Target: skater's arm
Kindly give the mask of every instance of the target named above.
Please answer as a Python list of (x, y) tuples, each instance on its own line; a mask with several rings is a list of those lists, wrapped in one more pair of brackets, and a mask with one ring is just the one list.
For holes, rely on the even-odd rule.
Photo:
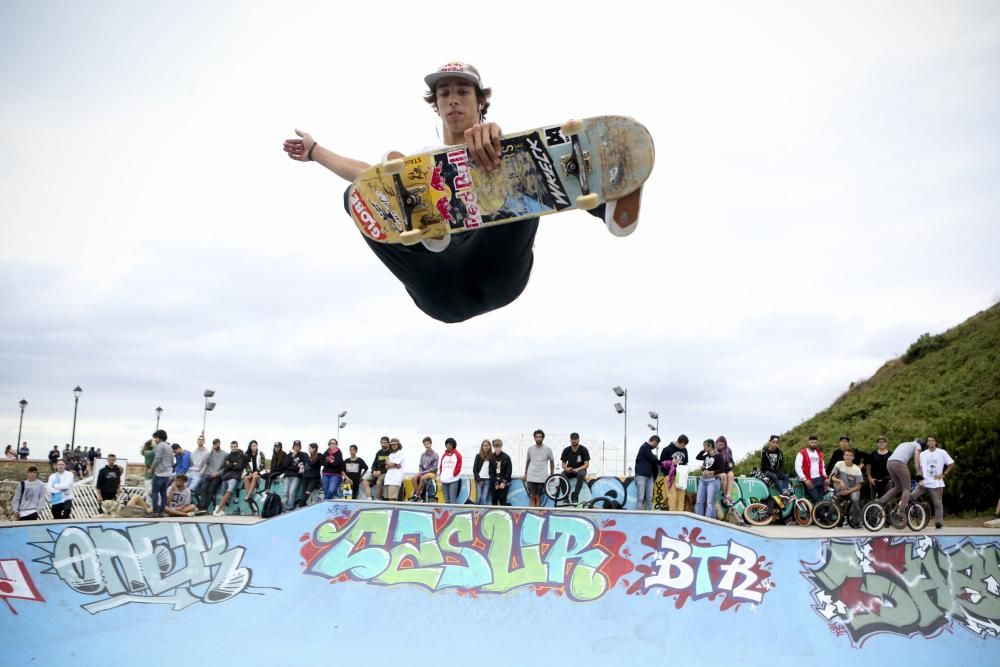
[(285, 140), (283, 148), (291, 159), (302, 162), (315, 161), (347, 181), (352, 182), (364, 171), (370, 167), (369, 163), (343, 156), (321, 146), (308, 134), (296, 129), (295, 131), (299, 138)]

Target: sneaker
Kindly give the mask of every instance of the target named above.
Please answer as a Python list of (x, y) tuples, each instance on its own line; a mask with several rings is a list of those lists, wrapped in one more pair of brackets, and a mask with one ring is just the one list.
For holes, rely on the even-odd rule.
[(213, 516), (218, 517), (223, 516), (225, 512), (224, 511), (224, 507), (220, 506), (218, 507), (217, 507), (213, 513)]
[(942, 529), (943, 525), (942, 523), (936, 523), (935, 526), (936, 529)]
[(186, 513), (188, 517), (192, 517), (196, 515), (196, 511), (193, 510)]
[(628, 235), (635, 231), (638, 221), (642, 187), (618, 199), (607, 202), (605, 206), (605, 220), (607, 228), (614, 236), (623, 237)]
[(732, 500), (728, 498), (724, 498), (721, 502), (725, 507), (730, 508), (728, 507), (733, 507), (733, 502)]

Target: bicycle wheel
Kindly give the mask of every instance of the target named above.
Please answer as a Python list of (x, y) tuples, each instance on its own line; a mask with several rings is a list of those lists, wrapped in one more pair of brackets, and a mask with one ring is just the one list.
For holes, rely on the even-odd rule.
[(867, 530), (874, 532), (881, 530), (884, 526), (886, 521), (886, 513), (885, 508), (879, 503), (874, 501), (867, 504), (862, 511), (862, 523)]
[(839, 525), (842, 518), (840, 508), (837, 503), (830, 500), (822, 500), (813, 507), (812, 514), (812, 521), (818, 526), (824, 529), (831, 529)]
[(920, 503), (911, 503), (907, 509), (906, 516), (906, 523), (912, 531), (919, 531), (925, 528), (928, 522), (929, 516), (924, 506)]
[(772, 519), (772, 515), (771, 511), (765, 503), (758, 502), (748, 505), (744, 511), (744, 519), (749, 523), (755, 526), (765, 526), (771, 523)]
[(547, 497), (554, 502), (560, 502), (568, 496), (570, 488), (569, 480), (564, 476), (560, 474), (553, 474), (548, 477), (544, 486), (544, 492)]
[(808, 499), (802, 498), (797, 498), (794, 502), (792, 512), (795, 521), (801, 526), (807, 526), (811, 524), (812, 520), (812, 515), (813, 505)]

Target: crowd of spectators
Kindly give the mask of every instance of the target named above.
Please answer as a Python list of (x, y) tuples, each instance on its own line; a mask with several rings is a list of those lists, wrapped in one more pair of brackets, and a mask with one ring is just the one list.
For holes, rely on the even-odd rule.
[[(345, 457), (336, 438), (330, 438), (322, 453), (318, 442), (304, 446), (296, 439), (287, 452), (282, 442), (275, 442), (268, 459), (254, 439), (243, 449), (235, 439), (224, 452), (219, 437), (208, 448), (203, 434), (191, 452), (178, 443), (169, 444), (166, 432), (159, 428), (140, 450), (145, 467), (145, 492), (154, 517), (205, 514), (214, 502), (214, 515), (223, 515), (228, 504), (240, 494), (255, 515), (274, 481), (281, 481), (280, 512), (303, 505), (316, 493), (324, 499), (339, 498), (401, 500), (407, 457), (400, 439), (383, 436), (370, 465), (358, 455), (357, 445), (351, 445)], [(879, 436), (871, 453), (852, 447), (849, 436), (843, 436), (826, 460), (817, 436), (810, 436), (793, 461), (794, 480), (802, 485), (802, 493), (815, 503), (829, 492), (858, 504), (864, 496), (886, 502), (899, 492), (904, 506), (911, 499), (908, 463), (912, 458), (920, 484), (914, 496), (929, 492), (935, 508), (936, 524), (942, 524), (944, 478), (955, 465), (933, 436), (888, 450), (886, 438)], [(657, 455), (662, 440), (655, 434), (638, 449), (634, 469), (637, 509), (652, 510), (655, 483), (662, 474), (665, 496), (662, 506), (672, 511), (684, 511), (688, 474), (699, 476), (694, 512), (714, 519), (717, 498), (725, 508), (732, 505), (735, 461), (725, 436), (705, 440), (691, 463), (688, 436), (681, 434)], [(66, 447), (61, 454), (56, 446), (48, 455), (52, 471), (44, 483), (33, 465), (15, 495), (15, 510), (22, 520), (35, 519), (46, 501), (52, 505), (53, 518), (68, 518), (72, 507), (74, 481), (88, 474), (101, 450)], [(440, 456), (431, 437), (424, 437), (410, 500), (433, 500), (437, 493), (426, 493), (440, 483), (446, 503), (457, 502), (464, 459), (454, 438), (447, 438)], [(472, 460), (471, 475), (478, 504), (506, 505), (514, 466), (500, 439), (483, 439)], [(545, 434), (540, 428), (533, 433), (534, 445), (527, 448), (523, 477), (530, 507), (541, 506), (546, 481), (556, 470), (554, 453), (544, 442)], [(592, 459), (575, 432), (559, 457), (560, 472), (570, 483), (569, 502), (576, 503)], [(792, 493), (793, 478), (788, 474), (778, 435), (772, 435), (760, 453), (759, 474), (780, 492)], [(94, 481), (101, 500), (113, 500), (118, 496), (125, 474), (111, 453)], [(7, 446), (7, 459), (15, 457), (12, 446)], [(25, 442), (20, 451), (30, 453)]]

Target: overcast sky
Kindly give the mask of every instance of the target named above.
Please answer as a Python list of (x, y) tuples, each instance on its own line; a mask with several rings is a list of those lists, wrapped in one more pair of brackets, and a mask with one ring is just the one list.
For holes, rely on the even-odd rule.
[[(82, 385), (76, 442), (133, 455), (154, 426), (157, 405), (172, 440), (191, 445), (202, 424), (202, 390), (216, 389), (218, 408), (208, 416), (208, 436), (239, 440), (323, 442), (336, 432), (336, 412), (349, 411), (341, 439), (370, 457), (380, 434), (398, 435), (416, 459), (420, 436), (456, 437), (470, 460), (482, 438), (549, 431), (557, 454), (572, 429), (620, 458), (624, 420), (613, 409), (615, 384), (628, 388), (628, 456), (649, 433), (647, 411), (657, 410), (665, 439), (685, 431), (694, 441), (723, 434), (740, 454), (824, 408), (852, 381), (867, 377), (921, 334), (951, 327), (1000, 298), (1000, 5), (991, 2), (683, 3), (579, 2), (572, 17), (558, 3), (518, 2), (457, 5), (444, 14), (418, 3), (0, 2), (0, 314), (0, 441), (16, 441), (20, 398), (28, 399), (23, 435), (37, 453), (71, 439), (74, 385)], [(340, 203), (345, 183), (319, 166), (288, 161), (280, 145), (298, 126), (338, 153), (373, 162), (389, 149), (408, 151), (437, 142), (437, 118), (422, 100), (424, 74), (455, 58), (476, 64), (495, 93), (489, 117), (509, 132), (599, 114), (631, 115), (648, 126), (658, 157), (635, 235), (619, 240), (588, 214), (573, 212), (542, 219), (533, 275), (522, 297), (507, 308), (452, 326), (425, 317), (364, 243)]]

